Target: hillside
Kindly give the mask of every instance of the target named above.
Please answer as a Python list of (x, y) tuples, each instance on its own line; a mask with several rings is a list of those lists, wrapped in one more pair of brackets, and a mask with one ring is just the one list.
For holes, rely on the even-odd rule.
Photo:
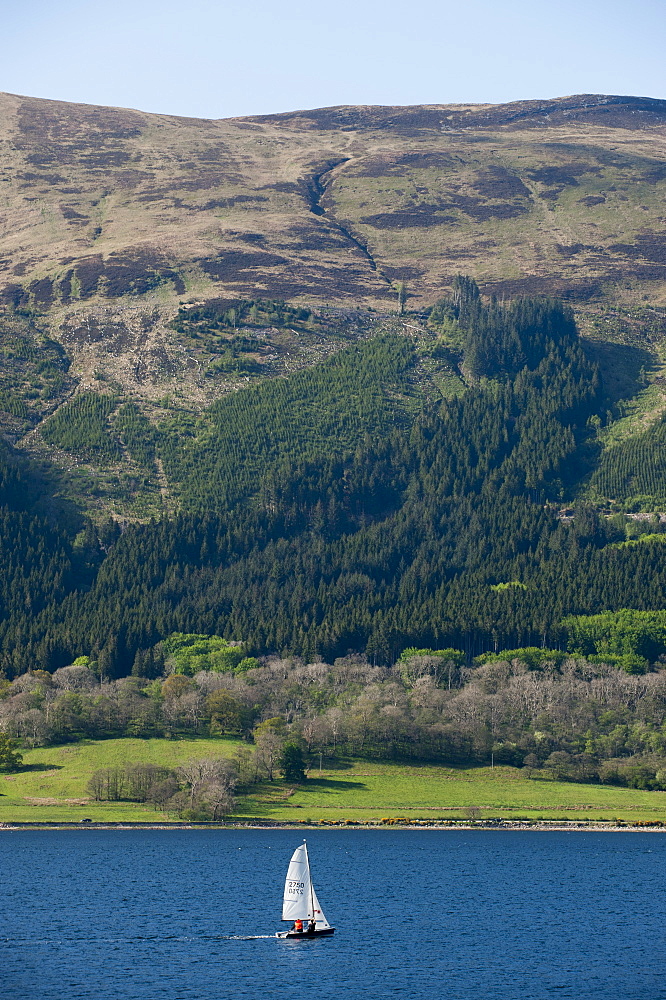
[(72, 330), (81, 303), (115, 306), (124, 295), (137, 301), (153, 290), (157, 302), (172, 303), (179, 297), (266, 297), (324, 303), (383, 306), (393, 298), (392, 281), (408, 280), (415, 303), (430, 303), (461, 269), (473, 276), (485, 292), (565, 292), (581, 299), (604, 294), (610, 284), (650, 291), (651, 302), (663, 302), (666, 262), (663, 245), (666, 101), (590, 95), (496, 106), (349, 107), (222, 121), (187, 119), (3, 95), (1, 102), (3, 239), (2, 246), (4, 299), (28, 299), (40, 308), (60, 304)]
[[(1, 98), (2, 228), (0, 430), (7, 446), (0, 457), (0, 545), (8, 572), (0, 587), (0, 662), (9, 677), (35, 665), (51, 670), (90, 654), (110, 676), (121, 676), (171, 632), (213, 633), (246, 643), (249, 653), (284, 652), (310, 657), (362, 651), (387, 664), (406, 646), (460, 648), (469, 656), (486, 649), (569, 642), (568, 618), (613, 611), (661, 612), (665, 571), (662, 520), (639, 520), (666, 507), (666, 468), (661, 457), (666, 407), (666, 324), (662, 246), (666, 103), (647, 99), (591, 96), (491, 107), (339, 108), (242, 120), (200, 121), (6, 96)], [(633, 642), (613, 651), (647, 657)]]
[(207, 396), (201, 358), (169, 328), (179, 301), (249, 298), (296, 300), (311, 306), (395, 309), (397, 281), (406, 281), (409, 309), (431, 305), (459, 272), (474, 276), (485, 294), (557, 293), (580, 303), (665, 304), (664, 224), (666, 101), (590, 95), (496, 106), (348, 107), (212, 122), (4, 95), (0, 96), (0, 294), (5, 303), (46, 314), (48, 329), (68, 350), (85, 382), (94, 382), (96, 371), (121, 380), (126, 389), (153, 398), (180, 386), (189, 398)]
[[(352, 340), (318, 364), (225, 393), (198, 415), (165, 403), (156, 422), (116, 387), (73, 395), (25, 436), (41, 439), (44, 458), (39, 468), (11, 449), (0, 457), (0, 549), (8, 573), (0, 582), (0, 662), (9, 677), (31, 666), (53, 671), (81, 655), (91, 655), (105, 676), (123, 677), (173, 632), (215, 635), (244, 643), (251, 656), (277, 651), (313, 659), (364, 651), (375, 663), (391, 664), (405, 647), (460, 649), (469, 658), (485, 650), (544, 645), (640, 657), (622, 664), (640, 670), (666, 650), (660, 622), (666, 576), (663, 518), (632, 519), (641, 505), (658, 503), (663, 487), (658, 465), (647, 475), (645, 456), (659, 453), (661, 422), (605, 448), (602, 440), (621, 423), (590, 346), (581, 339), (571, 310), (552, 299), (483, 300), (473, 279), (459, 277), (415, 337), (404, 328)], [(566, 622), (629, 608), (647, 616), (645, 626), (625, 618), (603, 625), (600, 641)], [(603, 516), (583, 499), (608, 481), (616, 494), (606, 501), (615, 515)], [(226, 312), (205, 318), (205, 335), (213, 337)], [(635, 494), (644, 481), (654, 494)], [(643, 648), (643, 629), (654, 638)]]
[[(664, 360), (666, 265), (663, 244), (666, 102), (642, 98), (590, 95), (496, 106), (344, 107), (223, 121), (196, 120), (4, 95), (0, 95), (0, 328), (4, 361), (0, 389), (0, 430), (7, 441), (44, 463), (59, 481), (49, 489), (93, 516), (141, 520), (177, 509), (181, 493), (160, 456), (121, 439), (108, 447), (62, 447), (62, 438), (46, 429), (45, 419), (66, 404), (60, 422), (71, 419), (67, 401), (81, 391), (104, 395), (96, 426), (116, 419), (145, 438), (169, 421), (188, 436), (206, 407), (232, 391), (321, 362), (346, 344), (395, 331), (416, 338), (420, 358), (400, 388), (402, 402), (413, 411), (425, 400), (460, 392), (467, 378), (458, 353), (432, 347), (444, 328), (427, 322), (427, 309), (444, 295), (458, 272), (473, 276), (485, 295), (558, 294), (572, 303), (591, 358), (599, 365), (613, 419), (600, 438), (604, 450), (649, 430), (666, 408)], [(619, 450), (589, 486), (589, 497), (601, 503), (643, 495), (650, 510), (663, 492), (658, 483), (643, 483)], [(397, 316), (400, 286), (407, 314)]]

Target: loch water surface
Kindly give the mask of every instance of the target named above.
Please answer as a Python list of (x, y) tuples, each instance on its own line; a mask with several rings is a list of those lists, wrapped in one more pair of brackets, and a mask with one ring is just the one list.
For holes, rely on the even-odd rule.
[(296, 942), (276, 941), (286, 863), (303, 834), (292, 830), (147, 830), (105, 831), (84, 829), (65, 831), (0, 831), (0, 998), (6, 1000), (287, 1000), (306, 995), (322, 1000), (382, 1000), (388, 998), (467, 1000), (658, 1000), (665, 997), (666, 835), (657, 833), (514, 832), (492, 831), (320, 830), (306, 832), (316, 888), (328, 918), (338, 928), (333, 938)]

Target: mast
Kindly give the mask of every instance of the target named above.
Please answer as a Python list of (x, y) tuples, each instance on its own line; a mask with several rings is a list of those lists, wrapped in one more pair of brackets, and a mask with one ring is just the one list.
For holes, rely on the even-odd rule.
[(313, 896), (313, 888), (310, 867), (309, 862), (309, 858), (306, 841), (304, 840), (304, 844), (307, 867), (309, 879), (310, 895), (310, 908), (311, 918), (316, 920), (315, 913), (314, 901)]

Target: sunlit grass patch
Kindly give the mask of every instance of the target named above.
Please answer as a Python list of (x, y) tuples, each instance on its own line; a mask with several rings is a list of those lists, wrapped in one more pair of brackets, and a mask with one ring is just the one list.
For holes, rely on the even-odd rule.
[(0, 822), (40, 822), (75, 821), (85, 817), (102, 822), (147, 822), (169, 818), (148, 804), (124, 802), (96, 802), (89, 800), (87, 785), (95, 770), (131, 763), (153, 764), (173, 768), (192, 759), (216, 756), (231, 756), (240, 743), (236, 740), (213, 738), (168, 740), (123, 738), (75, 743), (52, 747), (45, 747), (23, 751), (25, 769), (16, 774), (0, 774)]
[(321, 775), (315, 769), (304, 785), (296, 787), (288, 798), (280, 799), (277, 793), (258, 792), (240, 801), (236, 814), (289, 822), (302, 821), (309, 817), (312, 821), (379, 821), (384, 817), (425, 818), (433, 821), (476, 818), (597, 820), (620, 817), (629, 822), (640, 820), (666, 820), (666, 792), (650, 792), (600, 785), (589, 785), (530, 779), (519, 769), (507, 767), (459, 769), (432, 765), (409, 765), (355, 761), (344, 769), (324, 769)]

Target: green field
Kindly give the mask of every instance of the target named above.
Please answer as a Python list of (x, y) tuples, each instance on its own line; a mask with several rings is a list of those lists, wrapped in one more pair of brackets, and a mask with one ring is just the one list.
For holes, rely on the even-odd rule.
[(286, 787), (264, 788), (239, 803), (238, 815), (262, 817), (290, 822), (311, 820), (360, 821), (401, 818), (437, 820), (475, 818), (533, 819), (608, 820), (620, 819), (628, 822), (666, 820), (666, 793), (529, 779), (518, 769), (507, 767), (459, 769), (428, 765), (419, 766), (357, 761), (343, 770), (314, 770), (305, 785), (286, 797)]
[[(353, 822), (400, 818), (433, 820), (468, 819), (620, 820), (627, 822), (666, 821), (666, 792), (660, 792), (529, 779), (516, 769), (507, 767), (465, 769), (357, 761), (329, 768), (324, 760), (324, 769), (313, 768), (305, 785), (293, 789), (280, 780), (258, 786), (251, 794), (238, 799), (237, 820), (259, 819), (290, 823)], [(90, 775), (98, 768), (134, 761), (174, 766), (193, 757), (231, 756), (239, 742), (229, 739), (202, 739), (164, 740), (119, 739), (87, 742), (26, 751), (23, 758), (27, 768), (20, 773), (0, 776), (0, 822), (72, 822), (86, 817), (99, 822), (147, 822), (173, 819), (147, 805), (131, 803), (97, 803), (89, 801), (86, 788)]]
[(0, 774), (0, 822), (72, 822), (87, 817), (96, 821), (123, 822), (146, 822), (173, 819), (149, 805), (125, 802), (104, 803), (89, 801), (87, 784), (93, 772), (99, 769), (129, 763), (148, 763), (173, 767), (192, 759), (216, 756), (231, 756), (239, 742), (228, 739), (182, 739), (178, 740), (125, 738), (100, 741), (91, 741), (23, 751), (25, 769), (15, 774)]

